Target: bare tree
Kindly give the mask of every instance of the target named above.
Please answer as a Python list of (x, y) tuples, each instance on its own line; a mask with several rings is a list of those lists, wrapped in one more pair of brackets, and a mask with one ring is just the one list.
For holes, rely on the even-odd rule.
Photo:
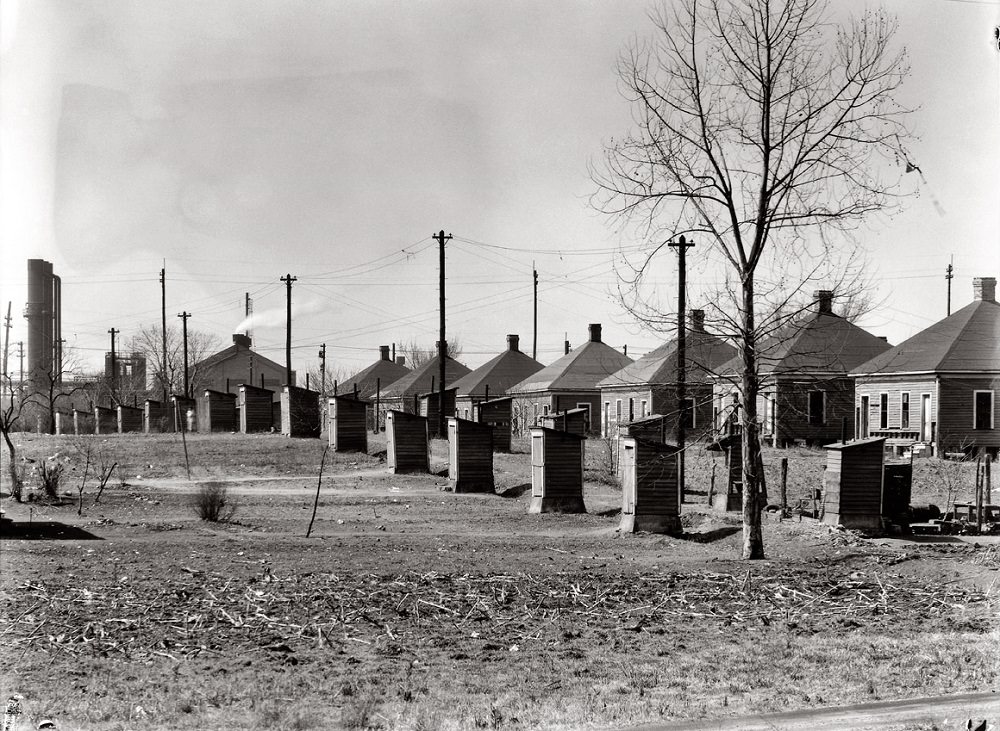
[[(420, 345), (415, 339), (401, 343), (397, 348), (398, 353), (405, 356), (410, 367), (415, 370), (433, 359), (437, 354), (436, 344), (427, 347)], [(447, 355), (455, 360), (462, 355), (463, 349), (462, 343), (457, 337), (447, 338)]]
[[(159, 325), (148, 325), (140, 328), (130, 340), (127, 347), (133, 352), (141, 353), (146, 359), (150, 390), (165, 399), (173, 393), (183, 393), (184, 377), (184, 347), (182, 329), (177, 327), (167, 327), (167, 347), (165, 360), (163, 349), (162, 330)], [(209, 375), (200, 365), (207, 357), (220, 349), (221, 345), (219, 338), (213, 334), (189, 330), (187, 347), (189, 378), (189, 385), (192, 393), (197, 393), (206, 382)]]
[[(728, 325), (742, 360), (738, 384), (743, 445), (743, 558), (764, 557), (760, 518), (762, 469), (757, 402), (760, 385), (758, 345), (796, 315), (806, 282), (838, 270), (827, 264), (850, 248), (850, 233), (867, 216), (898, 205), (906, 113), (893, 99), (908, 72), (905, 51), (892, 49), (896, 20), (878, 10), (841, 24), (833, 22), (827, 4), (821, 0), (677, 0), (652, 16), (656, 34), (648, 42), (636, 42), (622, 54), (619, 66), (622, 88), (632, 106), (636, 129), (607, 147), (603, 164), (592, 172), (598, 188), (593, 205), (624, 223), (635, 224), (653, 244), (637, 269), (644, 272), (668, 239), (683, 234), (697, 236), (700, 256), (714, 256), (724, 272), (725, 285), (713, 314)], [(898, 173), (886, 165), (895, 160)]]

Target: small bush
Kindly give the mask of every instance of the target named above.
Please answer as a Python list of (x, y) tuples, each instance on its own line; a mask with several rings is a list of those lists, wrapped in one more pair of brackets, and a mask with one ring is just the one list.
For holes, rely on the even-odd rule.
[(41, 462), (39, 468), (39, 474), (41, 485), (46, 496), (52, 500), (59, 500), (58, 490), (64, 465), (54, 458), (50, 458)]
[(232, 518), (236, 510), (236, 503), (228, 495), (228, 488), (221, 482), (205, 482), (200, 485), (194, 504), (196, 512), (201, 520), (211, 522), (227, 522)]

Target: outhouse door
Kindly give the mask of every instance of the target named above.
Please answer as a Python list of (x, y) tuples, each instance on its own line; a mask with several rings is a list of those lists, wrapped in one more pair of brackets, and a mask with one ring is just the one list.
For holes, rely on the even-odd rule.
[(634, 514), (635, 510), (637, 485), (636, 474), (636, 449), (634, 443), (625, 443), (622, 455), (622, 473), (623, 505), (622, 510), (623, 514)]
[(544, 434), (540, 433), (532, 433), (531, 439), (532, 481), (532, 497), (544, 497), (544, 466), (545, 462), (544, 447)]

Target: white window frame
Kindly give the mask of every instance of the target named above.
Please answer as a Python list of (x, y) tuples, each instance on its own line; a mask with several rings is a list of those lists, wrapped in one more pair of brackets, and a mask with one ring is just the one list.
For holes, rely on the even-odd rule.
[[(909, 391), (900, 391), (900, 429), (910, 429), (911, 404), (912, 402)], [(905, 409), (904, 406), (904, 395), (905, 397)], [(904, 415), (905, 413), (905, 423), (904, 425)]]
[(640, 400), (640, 418), (644, 418), (648, 415), (647, 412), (648, 404), (647, 400)]
[(622, 424), (622, 399), (618, 398), (620, 399), (616, 399), (615, 403), (616, 411), (615, 409), (616, 424)]
[(606, 437), (610, 436), (610, 401), (604, 401), (604, 430), (603, 435)]
[[(690, 397), (686, 397), (682, 400), (690, 405), (688, 411), (690, 414), (690, 425), (684, 428), (693, 429), (697, 428), (696, 408), (696, 402), (694, 398)], [(681, 407), (681, 414), (678, 414), (678, 418), (682, 418), (684, 411), (684, 405), (682, 402)]]
[[(995, 395), (993, 390), (982, 389), (984, 390), (973, 390), (972, 418), (972, 427), (976, 430), (994, 429), (995, 421)], [(988, 394), (990, 399), (990, 406), (989, 425), (986, 427), (979, 427), (976, 423), (976, 410), (977, 398), (979, 394)]]
[(879, 399), (878, 407), (879, 411), (879, 430), (885, 430), (889, 428), (889, 396), (888, 392), (879, 392)]

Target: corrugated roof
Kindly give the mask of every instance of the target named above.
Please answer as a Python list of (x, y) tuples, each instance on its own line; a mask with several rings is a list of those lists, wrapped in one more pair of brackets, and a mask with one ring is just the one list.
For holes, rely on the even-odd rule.
[(456, 381), (453, 385), (457, 390), (457, 397), (470, 396), (485, 397), (487, 385), (491, 396), (503, 394), (512, 386), (531, 376), (544, 368), (542, 364), (519, 350), (508, 349)]
[(377, 384), (383, 392), (401, 378), (410, 373), (410, 369), (393, 361), (380, 358), (372, 364), (356, 374), (338, 384), (338, 391), (345, 393), (352, 393), (356, 384), (359, 396), (366, 396), (376, 393)]
[[(785, 332), (765, 340), (759, 348), (759, 372), (763, 375), (790, 375), (816, 373), (829, 374), (846, 374), (861, 364), (891, 348), (888, 343), (845, 319), (829, 312), (816, 312), (786, 328)], [(720, 368), (720, 373), (733, 374), (742, 371), (742, 359), (738, 356)]]
[(931, 372), (982, 371), (995, 373), (1000, 371), (1000, 304), (993, 301), (977, 300), (920, 332), (897, 346), (854, 368), (851, 373), (868, 375), (916, 372)]
[[(678, 344), (676, 339), (664, 344), (603, 380), (598, 385), (603, 388), (657, 384), (668, 384), (676, 382), (678, 355)], [(693, 331), (686, 334), (686, 359), (687, 363), (686, 382), (695, 384), (710, 383), (712, 374), (721, 366), (737, 355), (737, 349), (720, 337), (706, 332)]]
[[(432, 380), (435, 392), (440, 386), (435, 380), (439, 374), (439, 356), (436, 356), (426, 363), (400, 378), (382, 393), (385, 398), (407, 397), (432, 391)], [(449, 356), (446, 356), (445, 369), (446, 389), (450, 386), (454, 381), (470, 372), (469, 368)]]
[(562, 390), (567, 391), (596, 390), (600, 381), (633, 362), (633, 360), (602, 342), (596, 342), (592, 340), (508, 389), (512, 393), (521, 393)]

